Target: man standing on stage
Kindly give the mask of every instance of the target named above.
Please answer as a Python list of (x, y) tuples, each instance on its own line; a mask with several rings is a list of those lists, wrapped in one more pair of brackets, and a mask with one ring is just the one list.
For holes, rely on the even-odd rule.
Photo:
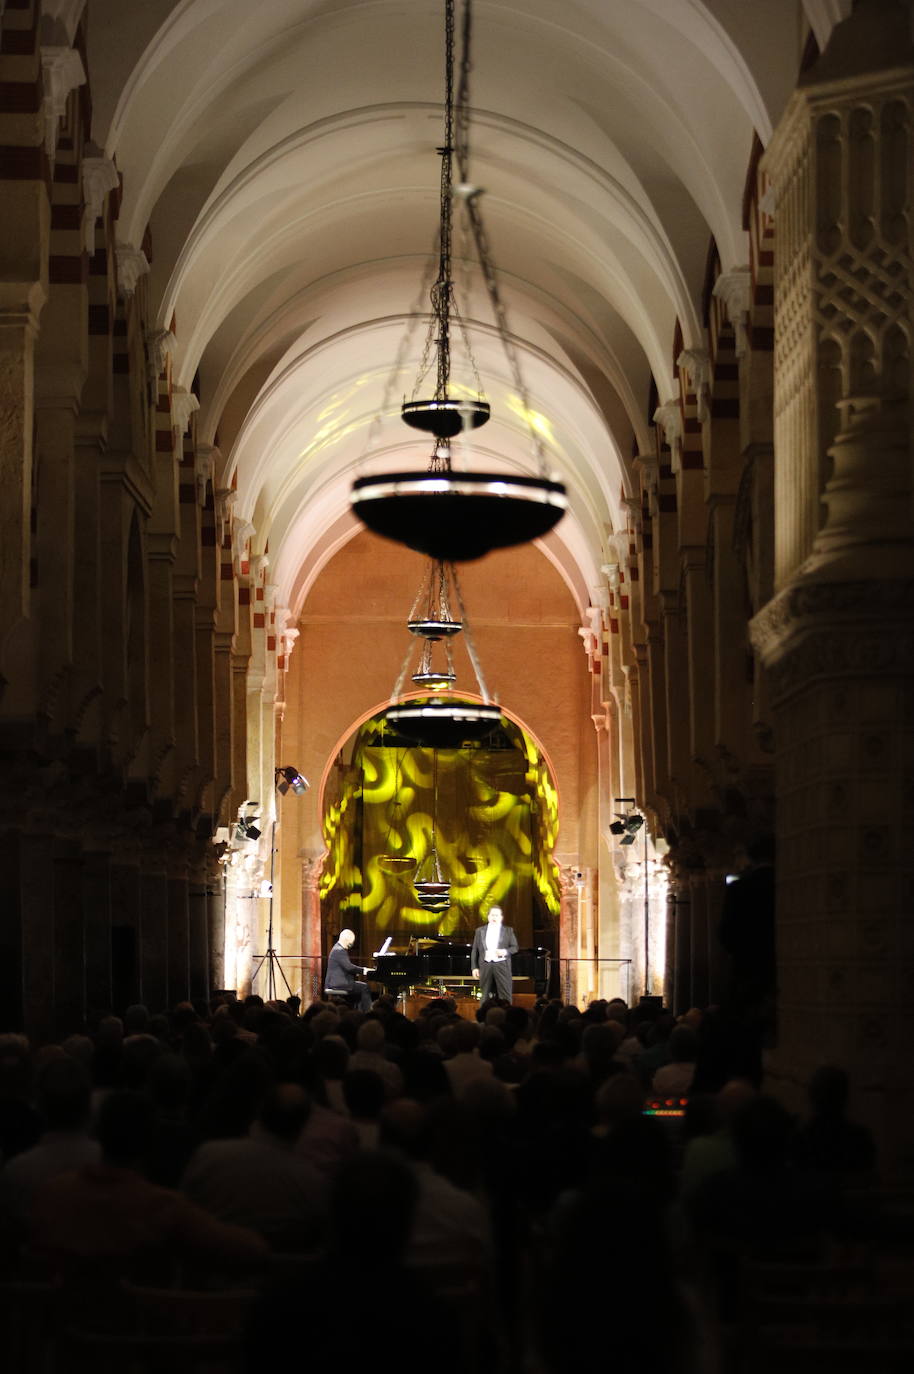
[(367, 1011), (371, 1006), (371, 995), (367, 984), (356, 980), (356, 975), (360, 973), (367, 974), (375, 970), (355, 965), (351, 961), (348, 953), (355, 941), (355, 935), (351, 930), (345, 929), (340, 932), (339, 938), (330, 951), (324, 987), (326, 991), (342, 992), (358, 997), (358, 1010)]
[(480, 927), (475, 932), (471, 955), (471, 968), (472, 976), (479, 979), (483, 1000), (494, 994), (504, 1001), (512, 1002), (512, 967), (511, 956), (519, 948), (513, 929), (503, 924), (503, 915), (500, 907), (494, 905), (488, 913), (487, 924)]

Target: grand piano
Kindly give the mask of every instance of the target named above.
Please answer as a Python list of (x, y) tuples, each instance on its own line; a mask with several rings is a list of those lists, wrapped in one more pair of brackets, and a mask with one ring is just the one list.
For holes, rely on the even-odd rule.
[[(367, 980), (381, 985), (385, 990), (396, 995), (418, 988), (428, 988), (440, 992), (465, 986), (475, 987), (477, 981), (472, 978), (470, 964), (471, 944), (442, 937), (408, 937), (401, 943), (392, 938), (389, 951), (378, 950), (371, 958), (376, 971)], [(528, 979), (533, 981), (537, 991), (544, 990), (549, 978), (550, 959), (548, 949), (537, 947), (517, 950), (512, 959), (512, 972), (514, 981)], [(394, 943), (400, 944), (400, 949), (394, 950)]]

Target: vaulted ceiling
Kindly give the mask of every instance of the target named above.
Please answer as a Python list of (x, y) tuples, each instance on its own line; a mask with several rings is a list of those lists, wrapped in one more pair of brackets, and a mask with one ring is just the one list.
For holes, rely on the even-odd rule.
[[(425, 466), (429, 443), (412, 438), (396, 417), (400, 399), (411, 387), (425, 332), (408, 321), (428, 308), (421, 295), (437, 227), (442, 61), (442, 0), (160, 0), (94, 0), (89, 37), (94, 141), (116, 160), (124, 181), (119, 236), (137, 247), (152, 230), (151, 298), (159, 327), (175, 329), (174, 381), (199, 393), (198, 435), (221, 451), (220, 485), (238, 484), (235, 513), (255, 526), (254, 549), (267, 548), (282, 600), (296, 608), (323, 561), (354, 529), (347, 493), (353, 475), (386, 464)], [(623, 526), (632, 452), (650, 447), (648, 404), (652, 376), (661, 401), (673, 394), (673, 340), (678, 320), (685, 347), (701, 345), (699, 300), (709, 240), (714, 236), (725, 272), (747, 262), (740, 202), (754, 135), (766, 142), (793, 86), (808, 24), (824, 31), (841, 10), (839, 0), (764, 0), (526, 0), (516, 5), (478, 1), (474, 7), (473, 166), (535, 417), (552, 465), (568, 483), (572, 509), (547, 547), (583, 603), (596, 582), (612, 530)], [(468, 328), (495, 417), (473, 445), (489, 466), (530, 470), (528, 428), (480, 289), (469, 284)], [(386, 398), (386, 414), (366, 453), (370, 427)], [(410, 338), (400, 375), (391, 376), (404, 336)]]

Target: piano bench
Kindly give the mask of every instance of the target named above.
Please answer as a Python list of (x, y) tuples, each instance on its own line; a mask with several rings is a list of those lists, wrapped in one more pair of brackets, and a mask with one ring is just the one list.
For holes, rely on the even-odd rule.
[(338, 1005), (352, 1006), (352, 994), (348, 991), (337, 989), (325, 988), (323, 990), (323, 999), (328, 1002), (334, 1005)]

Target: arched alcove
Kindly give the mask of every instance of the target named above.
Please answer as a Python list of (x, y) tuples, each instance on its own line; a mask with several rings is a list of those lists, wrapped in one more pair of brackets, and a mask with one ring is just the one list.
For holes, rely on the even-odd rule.
[[(505, 718), (482, 739), (466, 740), (451, 748), (422, 748), (398, 732), (383, 709), (356, 727), (336, 755), (325, 781), (321, 803), (322, 825), (327, 854), (320, 885), (323, 946), (344, 926), (355, 929), (366, 952), (388, 938), (399, 944), (431, 935), (467, 942), (491, 905), (500, 905), (522, 945), (543, 944), (554, 949), (561, 900), (559, 871), (553, 855), (558, 831), (559, 799), (547, 760), (537, 742), (520, 725)], [(434, 878), (450, 884), (449, 905), (441, 911), (428, 911), (420, 902), (415, 883)]]

